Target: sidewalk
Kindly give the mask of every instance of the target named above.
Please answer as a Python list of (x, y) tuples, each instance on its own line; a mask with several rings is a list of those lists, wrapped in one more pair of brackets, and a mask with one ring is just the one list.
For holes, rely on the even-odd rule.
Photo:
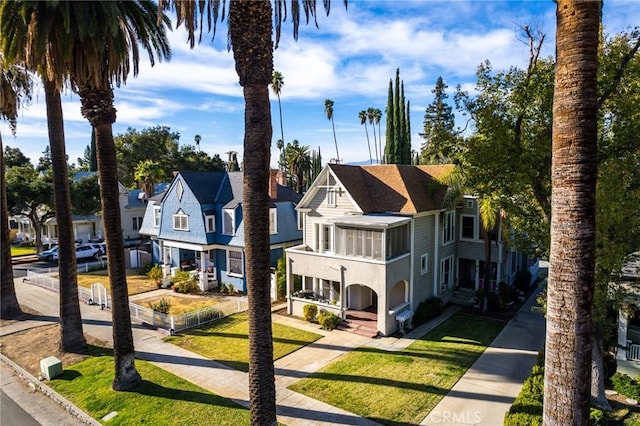
[[(539, 340), (533, 339), (533, 334), (540, 334), (544, 339), (544, 317), (526, 310), (531, 298), (492, 344), (433, 411), (422, 424), (471, 424), (445, 422), (442, 417), (435, 418), (433, 413), (480, 413), (483, 422), (474, 424), (494, 425), (502, 423), (502, 417), (520, 388), (534, 362)], [(389, 337), (372, 339), (337, 330), (326, 332), (311, 324), (289, 317), (273, 314), (273, 321), (312, 331), (325, 337), (275, 362), (278, 421), (291, 426), (348, 424), (353, 425), (376, 425), (377, 423), (287, 389), (290, 384), (320, 369), (346, 352), (364, 345), (387, 350), (401, 350), (457, 312), (460, 307), (450, 307), (440, 316), (420, 326), (402, 338)], [(246, 374), (161, 340), (167, 334), (134, 322), (133, 333), (137, 356), (216, 394), (228, 398), (245, 407), (249, 407), (248, 378)], [(16, 288), (19, 302), (42, 313), (46, 320), (57, 321), (59, 304), (50, 302), (58, 294), (17, 279)], [(112, 342), (111, 312), (81, 303), (81, 309), (85, 333), (107, 342)], [(20, 321), (0, 329), (2, 336), (33, 326), (43, 325), (41, 321)]]

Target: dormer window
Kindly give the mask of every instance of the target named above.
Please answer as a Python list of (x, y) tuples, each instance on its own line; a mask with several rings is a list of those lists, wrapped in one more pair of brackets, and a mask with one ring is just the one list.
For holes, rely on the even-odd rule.
[(154, 206), (153, 208), (154, 220), (154, 227), (156, 228), (160, 227), (161, 211), (161, 207), (157, 206)]
[(188, 217), (181, 208), (177, 213), (173, 215), (173, 229), (176, 230), (187, 231), (189, 230), (189, 226)]

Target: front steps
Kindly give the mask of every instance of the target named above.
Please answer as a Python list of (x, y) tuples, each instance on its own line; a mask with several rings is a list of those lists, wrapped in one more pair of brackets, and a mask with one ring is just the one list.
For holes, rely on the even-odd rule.
[(453, 297), (450, 299), (450, 303), (462, 306), (467, 307), (471, 306), (471, 300), (475, 295), (475, 291), (471, 289), (465, 288), (458, 288), (454, 293)]

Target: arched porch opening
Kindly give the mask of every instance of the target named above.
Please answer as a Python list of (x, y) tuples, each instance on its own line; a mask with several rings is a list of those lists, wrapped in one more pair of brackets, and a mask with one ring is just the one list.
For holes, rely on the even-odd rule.
[(349, 325), (355, 332), (370, 335), (376, 335), (378, 331), (378, 306), (379, 302), (377, 293), (371, 288), (363, 284), (352, 284), (346, 287), (347, 293), (346, 301), (347, 303), (347, 308), (345, 312), (345, 319)]

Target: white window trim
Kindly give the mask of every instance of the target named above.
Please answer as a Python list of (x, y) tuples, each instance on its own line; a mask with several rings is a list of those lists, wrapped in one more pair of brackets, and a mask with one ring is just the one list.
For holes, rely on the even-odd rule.
[[(440, 280), (441, 291), (446, 285), (446, 289), (451, 289), (453, 281), (453, 275), (454, 271), (453, 262), (453, 256), (449, 256), (444, 258), (440, 260), (440, 277), (439, 282)], [(449, 266), (450, 264), (449, 273), (449, 277), (448, 282), (445, 283), (444, 280), (445, 262), (449, 259)]]
[[(174, 230), (185, 231), (189, 231), (189, 219), (188, 214), (187, 216), (181, 208), (177, 213), (173, 215), (173, 228)], [(180, 219), (179, 227), (176, 227), (176, 219)], [(182, 220), (183, 218), (185, 222), (184, 225), (186, 226), (183, 226)]]
[(326, 206), (329, 207), (336, 207), (337, 205), (337, 192), (335, 188), (333, 187), (327, 187)]
[[(460, 217), (460, 239), (464, 241), (474, 241), (478, 239), (478, 234), (477, 217), (476, 215), (468, 214), (462, 214)], [(464, 217), (469, 217), (473, 219), (473, 235), (471, 238), (463, 236), (463, 229), (464, 231), (463, 222), (463, 218), (466, 218)]]
[[(327, 253), (335, 253), (335, 238), (334, 231), (335, 233), (335, 228), (333, 224), (327, 224), (325, 223), (320, 225), (320, 252)], [(325, 250), (325, 233), (328, 233), (329, 237), (329, 248)]]
[[(277, 208), (270, 208), (269, 211), (269, 235), (273, 235), (278, 233), (277, 218)], [(271, 225), (273, 223), (273, 224), (273, 230)], [(272, 214), (273, 216), (273, 222), (272, 221)]]
[[(209, 233), (215, 232), (215, 215), (205, 215), (205, 224), (206, 232)], [(211, 224), (212, 226), (209, 225)]]
[(158, 228), (160, 227), (161, 213), (161, 207), (159, 206), (155, 206), (153, 207), (154, 221), (154, 228)]
[(304, 230), (304, 223), (306, 212), (298, 211), (297, 212), (297, 229), (300, 230)]
[[(223, 209), (222, 226), (223, 234), (226, 235), (231, 235), (231, 236), (235, 235), (235, 209)], [(232, 229), (230, 230), (225, 228), (225, 214), (230, 214), (231, 218), (231, 223)]]
[(425, 253), (421, 255), (421, 275), (426, 275), (424, 274), (428, 273), (428, 253)]
[[(444, 215), (443, 221), (442, 238), (442, 245), (445, 246), (454, 243), (456, 238), (455, 229), (455, 211), (447, 211)], [(447, 230), (447, 224), (450, 224), (452, 228), (451, 234), (451, 240), (444, 240), (447, 236), (448, 232), (444, 232)]]
[[(227, 274), (228, 276), (241, 278), (245, 276), (243, 274), (244, 266), (244, 254), (242, 250), (241, 249), (235, 250), (229, 249), (226, 251), (227, 269)], [(239, 273), (231, 272), (230, 269), (230, 265), (231, 261), (230, 254), (232, 252), (239, 252), (241, 256), (240, 258), (241, 266), (241, 272)], [(234, 261), (236, 260), (238, 259), (234, 259)]]

